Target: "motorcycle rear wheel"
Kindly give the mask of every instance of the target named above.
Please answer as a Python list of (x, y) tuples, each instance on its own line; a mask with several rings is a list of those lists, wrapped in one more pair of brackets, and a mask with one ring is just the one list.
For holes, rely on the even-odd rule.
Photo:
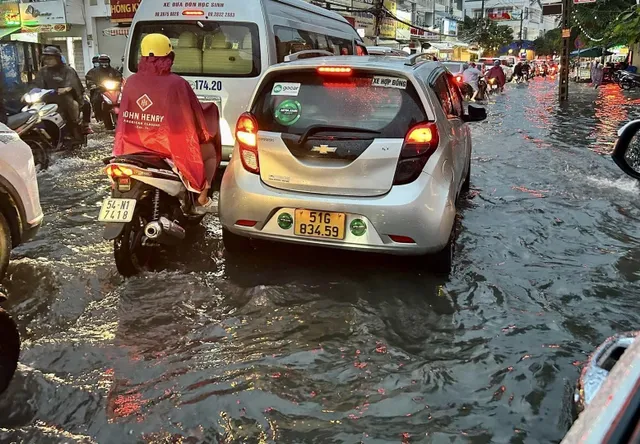
[(126, 225), (121, 235), (114, 240), (114, 256), (118, 272), (125, 277), (131, 277), (149, 269), (153, 252), (152, 248), (141, 245), (144, 234), (144, 228), (146, 223), (140, 215), (136, 214), (131, 222)]
[(44, 144), (36, 140), (27, 140), (26, 142), (30, 147), (32, 151), (35, 166), (41, 171), (45, 170), (49, 167), (50, 161), (50, 157), (48, 151), (45, 147)]
[(103, 119), (102, 119), (104, 123), (105, 129), (110, 131), (115, 129), (115, 124), (114, 115), (110, 112), (106, 112), (106, 110), (103, 114)]
[(635, 88), (635, 84), (634, 86), (632, 82), (626, 80), (622, 80), (620, 84), (621, 88), (625, 90), (631, 90)]

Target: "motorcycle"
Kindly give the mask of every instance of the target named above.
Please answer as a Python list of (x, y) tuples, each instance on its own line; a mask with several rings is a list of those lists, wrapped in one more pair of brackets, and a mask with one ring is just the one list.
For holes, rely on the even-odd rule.
[[(56, 150), (67, 147), (72, 148), (87, 146), (87, 134), (82, 134), (81, 127), (82, 117), (81, 106), (74, 126), (74, 135), (71, 129), (59, 112), (53, 113), (42, 119), (45, 130), (52, 140), (52, 145)], [(22, 97), (22, 101), (27, 105), (22, 108), (22, 112), (37, 112), (49, 104), (46, 102), (50, 100), (58, 93), (55, 90), (34, 88)]]
[(33, 154), (35, 164), (40, 170), (44, 170), (48, 168), (50, 161), (49, 151), (53, 149), (54, 140), (47, 131), (44, 122), (45, 119), (57, 113), (57, 105), (53, 104), (43, 106), (39, 111), (28, 111), (8, 116), (7, 126), (18, 134), (22, 140), (30, 146)]
[(495, 78), (489, 78), (488, 81), (487, 93), (488, 95), (493, 94), (497, 94), (499, 91), (499, 87)]
[(114, 256), (117, 269), (123, 276), (128, 277), (150, 268), (152, 260), (162, 248), (179, 245), (186, 237), (186, 228), (197, 225), (204, 216), (192, 214), (194, 206), (194, 196), (183, 182), (170, 160), (166, 160), (153, 154), (143, 153), (105, 159), (106, 171), (112, 186), (111, 197), (104, 200), (98, 220), (106, 224), (103, 236), (105, 240), (114, 241)]
[(622, 76), (619, 80), (619, 85), (622, 89), (627, 90), (632, 90), (636, 88), (636, 87), (640, 87), (640, 75), (632, 73), (628, 73), (627, 75)]
[(121, 97), (120, 81), (108, 79), (103, 82), (100, 88), (102, 93), (102, 115), (100, 119), (104, 122), (105, 128), (108, 130), (113, 130), (117, 123), (119, 108)]

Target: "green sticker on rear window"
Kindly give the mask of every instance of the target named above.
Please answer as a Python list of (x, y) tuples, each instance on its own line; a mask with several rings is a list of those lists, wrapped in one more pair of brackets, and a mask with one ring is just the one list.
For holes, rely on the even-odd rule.
[(284, 126), (289, 126), (293, 125), (300, 119), (301, 115), (301, 106), (300, 102), (292, 99), (288, 99), (277, 105), (275, 109), (274, 116), (275, 120), (280, 124)]

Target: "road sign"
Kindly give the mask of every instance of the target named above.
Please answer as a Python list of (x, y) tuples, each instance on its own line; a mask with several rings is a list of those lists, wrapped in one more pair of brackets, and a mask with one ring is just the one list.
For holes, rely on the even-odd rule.
[(574, 44), (575, 48), (577, 49), (581, 49), (585, 46), (583, 41), (581, 40), (579, 36), (575, 39)]
[(564, 28), (566, 29), (562, 29), (562, 38), (569, 38), (571, 34), (571, 29), (569, 28)]

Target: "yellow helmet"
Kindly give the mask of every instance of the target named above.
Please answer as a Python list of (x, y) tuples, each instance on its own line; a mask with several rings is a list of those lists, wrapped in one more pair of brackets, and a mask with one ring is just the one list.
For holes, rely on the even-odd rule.
[(157, 33), (153, 34), (150, 34), (144, 37), (141, 43), (141, 50), (142, 56), (147, 57), (147, 56), (164, 57), (169, 55), (173, 50), (173, 48), (170, 39), (162, 34)]

